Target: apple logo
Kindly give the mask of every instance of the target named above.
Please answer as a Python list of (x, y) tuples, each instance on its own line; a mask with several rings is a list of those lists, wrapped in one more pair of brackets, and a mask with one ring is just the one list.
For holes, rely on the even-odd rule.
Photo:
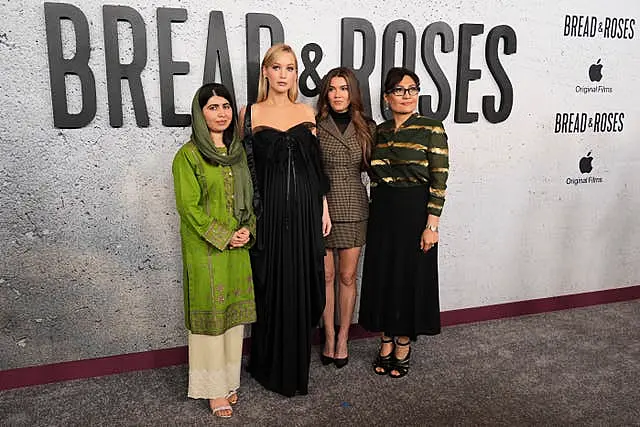
[(593, 170), (592, 163), (593, 157), (591, 157), (591, 152), (589, 152), (586, 156), (580, 159), (579, 164), (579, 169), (581, 173), (589, 173)]
[(602, 69), (603, 65), (601, 63), (600, 65), (601, 59), (598, 59), (597, 63), (593, 64), (589, 67), (589, 72), (588, 72), (590, 80), (593, 82), (599, 82), (602, 78)]

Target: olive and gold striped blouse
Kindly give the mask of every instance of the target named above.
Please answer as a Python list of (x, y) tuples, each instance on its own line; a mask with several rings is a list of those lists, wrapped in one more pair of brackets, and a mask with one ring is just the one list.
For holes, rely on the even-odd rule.
[(428, 213), (436, 216), (440, 216), (445, 200), (446, 183), (448, 176), (449, 167), (447, 137), (443, 127), (442, 122), (424, 117), (414, 113), (396, 131), (394, 120), (388, 120), (377, 127), (376, 143), (372, 151), (371, 170), (372, 185), (383, 182), (391, 186), (429, 185), (430, 198), (428, 206)]

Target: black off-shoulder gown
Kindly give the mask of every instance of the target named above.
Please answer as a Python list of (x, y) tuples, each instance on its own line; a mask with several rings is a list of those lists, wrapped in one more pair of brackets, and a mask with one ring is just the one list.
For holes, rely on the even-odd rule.
[(262, 208), (258, 219), (256, 242), (251, 251), (251, 257), (258, 321), (252, 326), (251, 351), (249, 370), (252, 376), (266, 388), (286, 396), (307, 394), (312, 334), (323, 312), (325, 301), (324, 266), (324, 245), (322, 233), (322, 197), (328, 190), (328, 180), (323, 171), (318, 140), (311, 132), (312, 123), (301, 123), (285, 131), (262, 126), (255, 129), (251, 138), (253, 167)]

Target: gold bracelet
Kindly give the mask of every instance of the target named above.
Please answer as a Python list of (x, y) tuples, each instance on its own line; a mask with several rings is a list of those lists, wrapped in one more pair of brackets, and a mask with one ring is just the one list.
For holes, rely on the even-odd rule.
[(438, 226), (434, 226), (429, 224), (427, 224), (425, 228), (426, 229), (430, 230), (434, 232), (438, 232)]

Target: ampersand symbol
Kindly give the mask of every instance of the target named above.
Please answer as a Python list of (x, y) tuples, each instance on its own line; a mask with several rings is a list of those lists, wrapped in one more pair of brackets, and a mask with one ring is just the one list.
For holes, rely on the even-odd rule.
[[(319, 88), (322, 80), (316, 70), (323, 56), (322, 48), (317, 43), (309, 43), (302, 48), (301, 55), (301, 59), (304, 65), (304, 69), (300, 75), (300, 90), (305, 97), (315, 97), (319, 92)], [(313, 89), (309, 88), (308, 83), (309, 78), (311, 79), (314, 85)], [(313, 61), (310, 57), (311, 52), (313, 52)]]
[(593, 118), (591, 118), (593, 117), (589, 118), (588, 123), (588, 127), (591, 128), (593, 127)]
[(600, 22), (599, 21), (598, 32), (603, 32), (603, 24), (604, 23)]

